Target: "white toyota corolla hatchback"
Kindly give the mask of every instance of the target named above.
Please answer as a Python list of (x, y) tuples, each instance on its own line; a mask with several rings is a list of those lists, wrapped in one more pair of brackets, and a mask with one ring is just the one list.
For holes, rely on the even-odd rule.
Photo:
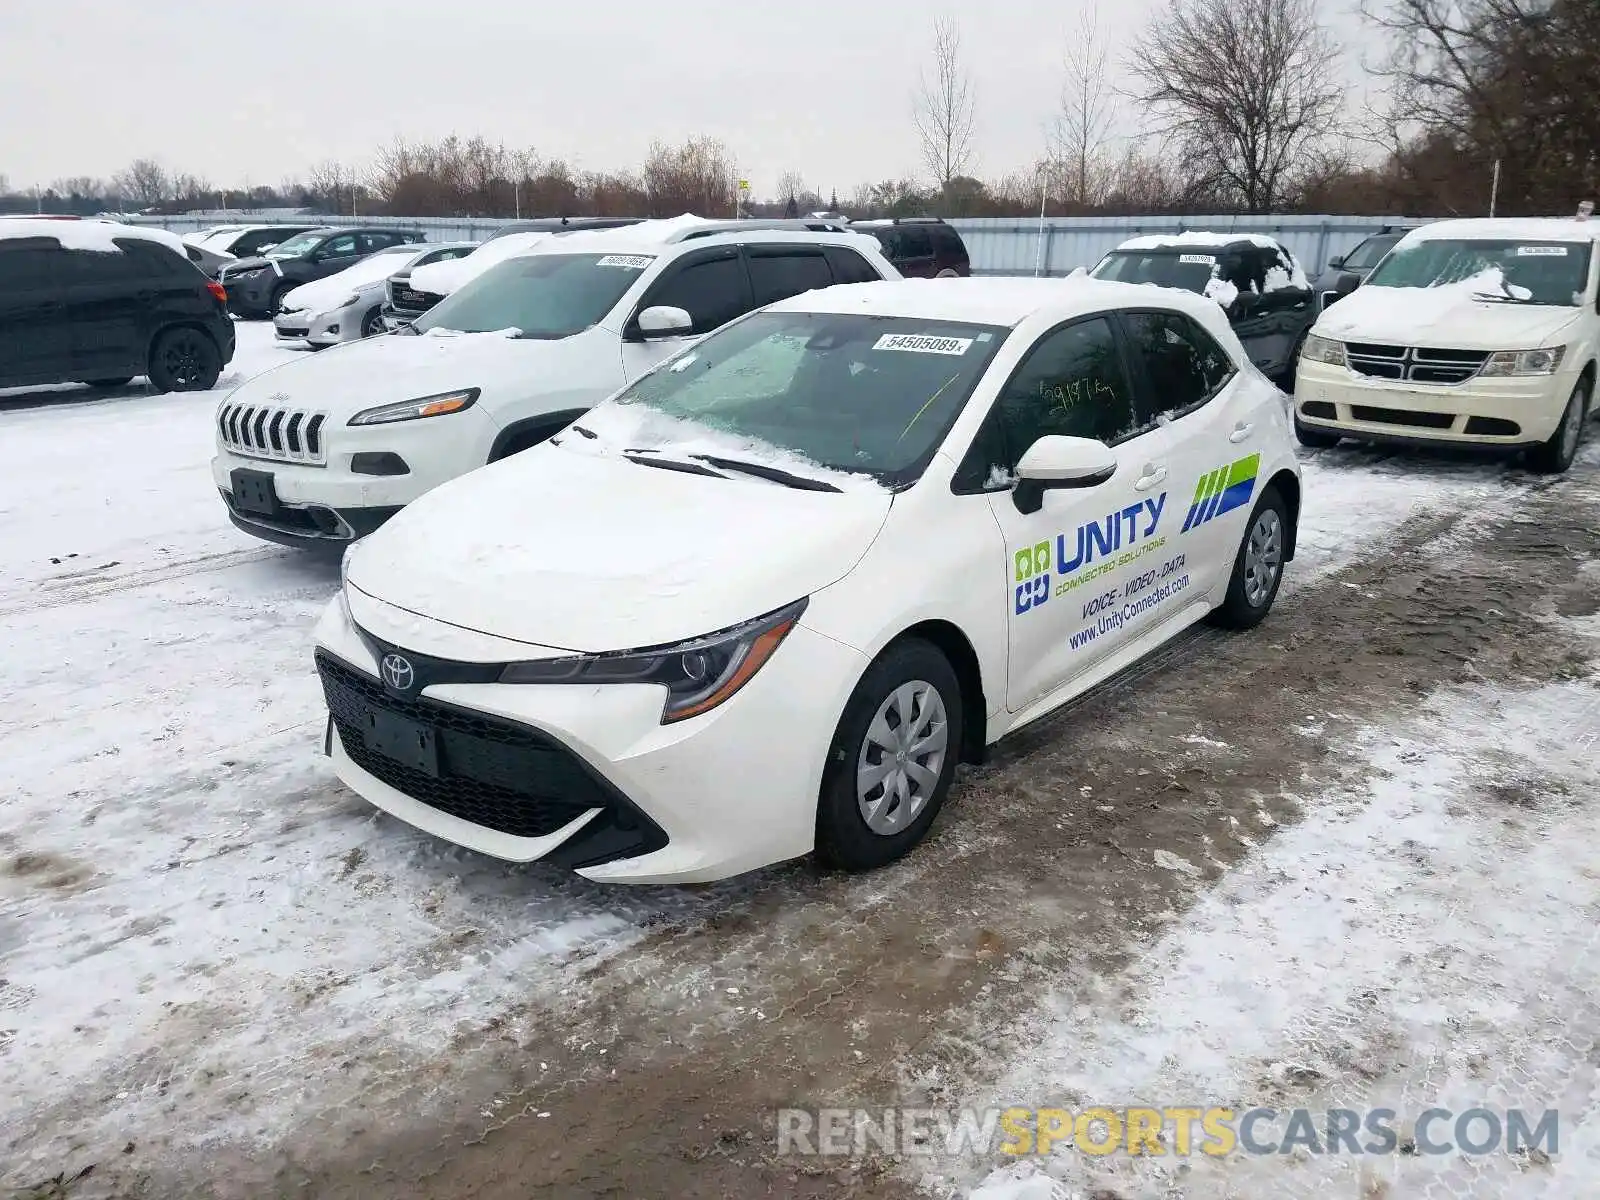
[(1266, 616), (1294, 547), (1301, 488), (1283, 395), (1251, 368), (1216, 304), (1179, 292), (1090, 280), (961, 280), (858, 284), (809, 292), (738, 320), (632, 383), (543, 445), (440, 486), (347, 553), (341, 592), (318, 625), (316, 659), (330, 711), (326, 748), (342, 781), (383, 810), (450, 841), (510, 860), (547, 859), (595, 879), (644, 883), (709, 881), (810, 852), (854, 870), (900, 857), (928, 832), (961, 761), (1118, 671), (1204, 617), (1241, 629)]

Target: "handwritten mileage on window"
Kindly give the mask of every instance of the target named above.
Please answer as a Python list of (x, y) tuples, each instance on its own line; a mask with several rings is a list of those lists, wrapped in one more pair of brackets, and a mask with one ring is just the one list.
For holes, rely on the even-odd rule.
[(1115, 390), (1103, 380), (1082, 378), (1063, 383), (1057, 382), (1040, 381), (1038, 387), (1040, 398), (1045, 400), (1051, 410), (1063, 414), (1069, 414), (1086, 405), (1093, 405), (1104, 400), (1115, 401)]

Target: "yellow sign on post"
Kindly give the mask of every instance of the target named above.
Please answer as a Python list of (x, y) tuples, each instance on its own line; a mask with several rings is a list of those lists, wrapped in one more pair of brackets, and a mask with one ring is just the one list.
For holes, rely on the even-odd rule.
[(749, 191), (750, 187), (749, 180), (741, 179), (738, 184), (740, 191)]

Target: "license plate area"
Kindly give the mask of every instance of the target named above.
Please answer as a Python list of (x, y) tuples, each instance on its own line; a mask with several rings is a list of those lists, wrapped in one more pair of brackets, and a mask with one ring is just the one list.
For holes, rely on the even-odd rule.
[(271, 473), (236, 467), (231, 473), (231, 482), (235, 506), (242, 511), (272, 517), (278, 512), (280, 505), (276, 495), (274, 478)]
[(367, 709), (363, 736), (368, 748), (409, 768), (436, 777), (440, 775), (437, 731), (432, 727), (382, 710)]

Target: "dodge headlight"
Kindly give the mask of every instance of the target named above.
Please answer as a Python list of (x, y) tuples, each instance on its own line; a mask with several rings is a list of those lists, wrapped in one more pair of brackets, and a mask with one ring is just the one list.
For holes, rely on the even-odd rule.
[(1318, 362), (1339, 366), (1347, 366), (1345, 347), (1343, 342), (1313, 334), (1308, 334), (1301, 352), (1301, 357), (1309, 361)]
[(643, 649), (511, 664), (503, 670), (499, 682), (526, 684), (578, 684), (590, 686), (619, 683), (654, 684), (665, 687), (667, 694), (660, 723), (664, 724), (688, 719), (716, 708), (737, 693), (771, 657), (805, 611), (807, 600), (802, 600), (736, 627), (684, 642)]
[(1563, 358), (1566, 346), (1518, 351), (1502, 351), (1491, 354), (1482, 367), (1480, 374), (1484, 377), (1543, 376), (1555, 374)]
[(380, 406), (359, 412), (347, 421), (350, 426), (375, 425), (430, 417), (458, 412), (470, 407), (480, 395), (480, 388), (470, 388), (462, 390), (432, 395), (413, 400)]

